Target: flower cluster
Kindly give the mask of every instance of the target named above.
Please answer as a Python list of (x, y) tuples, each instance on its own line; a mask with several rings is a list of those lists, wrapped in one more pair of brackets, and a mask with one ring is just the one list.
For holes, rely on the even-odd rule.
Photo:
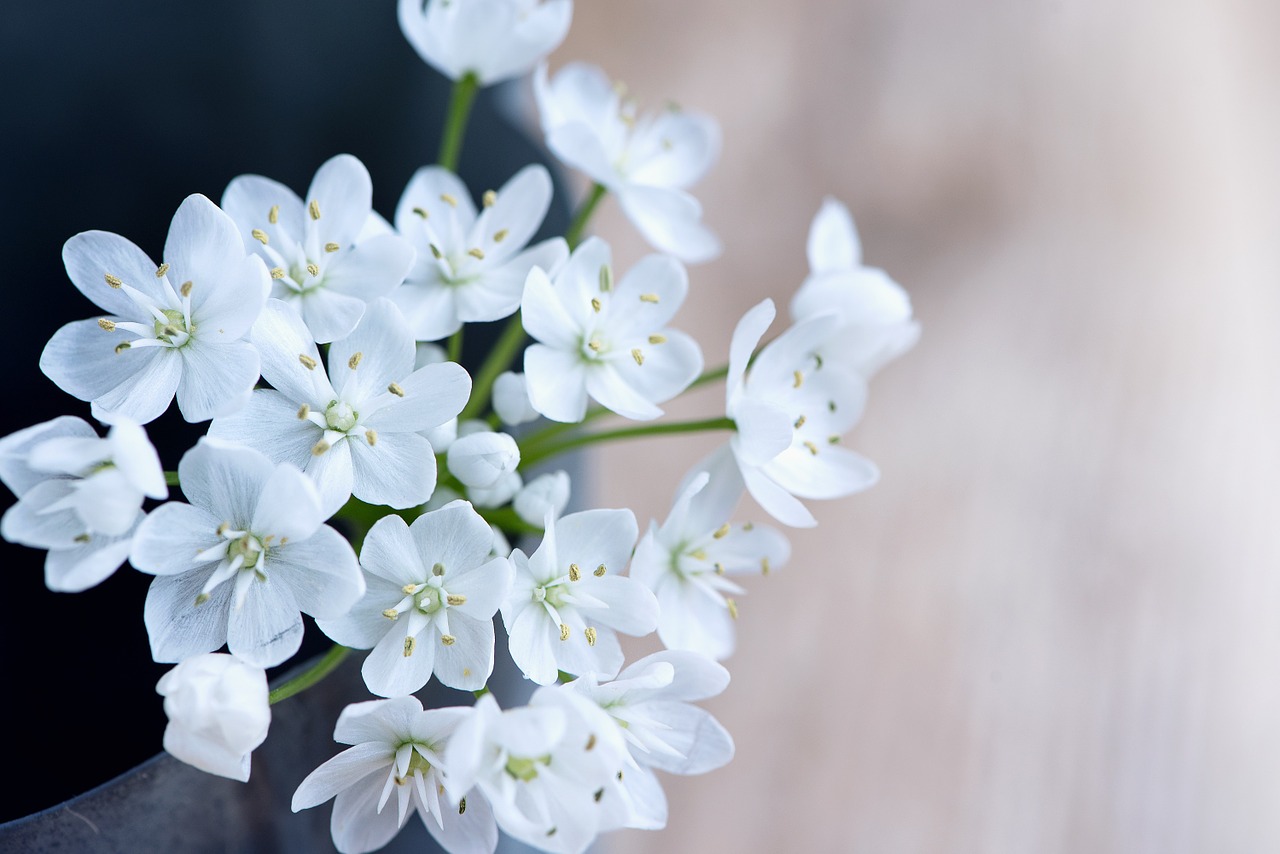
[[(346, 707), (333, 736), (348, 747), (298, 782), (295, 811), (333, 800), (332, 839), (343, 853), (379, 849), (415, 814), (448, 852), (493, 852), (500, 831), (544, 851), (581, 852), (607, 829), (664, 827), (668, 811), (658, 772), (700, 775), (730, 761), (734, 741), (699, 702), (725, 691), (743, 575), (765, 575), (786, 565), (791, 547), (780, 529), (735, 518), (745, 493), (785, 526), (816, 525), (805, 501), (850, 495), (876, 482), (876, 466), (840, 443), (862, 415), (870, 376), (918, 336), (907, 294), (881, 271), (866, 267), (848, 209), (828, 198), (810, 228), (809, 275), (791, 300), (792, 324), (761, 347), (776, 310), (767, 299), (739, 321), (724, 366), (709, 370), (679, 311), (692, 284), (685, 264), (712, 259), (721, 249), (689, 189), (717, 159), (719, 128), (707, 115), (674, 109), (647, 115), (597, 68), (573, 63), (550, 75), (545, 60), (569, 28), (572, 0), (405, 0), (398, 5), (402, 30), (425, 60), (456, 81), (439, 164), (420, 168), (404, 191), (391, 224), (373, 211), (371, 176), (357, 158), (342, 153), (322, 165), (303, 195), (262, 175), (236, 177), (217, 203), (193, 194), (177, 210), (159, 261), (115, 233), (76, 234), (62, 251), (69, 279), (101, 312), (58, 329), (42, 353), (40, 369), (108, 429), (68, 415), (0, 439), (0, 478), (19, 499), (0, 519), (4, 539), (45, 550), (48, 588), (78, 592), (103, 581), (125, 562), (153, 577), (143, 611), (153, 659), (177, 665), (157, 685), (170, 719), (164, 748), (209, 773), (248, 780), (251, 752), (267, 738), (272, 703), (319, 679), (349, 650), (361, 650), (369, 699)], [(495, 191), (468, 187), (455, 173), (468, 108), (477, 87), (531, 72), (548, 149), (594, 182), (566, 235), (534, 243), (554, 192), (546, 168), (528, 165)], [(689, 470), (666, 520), (642, 530), (629, 508), (568, 510), (571, 477), (545, 465), (562, 452), (600, 441), (691, 430), (724, 430), (725, 445)], [(583, 233), (597, 205), (610, 194), (657, 253), (617, 272), (609, 244)], [(210, 422), (206, 434), (166, 473), (145, 429), (175, 401), (187, 422)], [(265, 672), (298, 652), (307, 615), (336, 645), (317, 666), (269, 695)], [(661, 405), (697, 385), (725, 380), (725, 410), (701, 421), (663, 422)], [(508, 328), (473, 374), (457, 363), (465, 324), (507, 320)], [(538, 687), (529, 702), (501, 708), (489, 685), (500, 652)], [(476, 695), (475, 705), (425, 710), (414, 694), (432, 681)], [(667, 650), (628, 664), (619, 637), (655, 633)], [(601, 430), (586, 426), (610, 416), (644, 423)]]

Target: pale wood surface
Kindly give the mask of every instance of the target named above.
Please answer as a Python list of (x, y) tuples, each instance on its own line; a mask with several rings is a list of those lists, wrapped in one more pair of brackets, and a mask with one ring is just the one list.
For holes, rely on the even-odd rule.
[[(615, 835), (611, 851), (860, 852), (1255, 852), (1280, 850), (1280, 487), (1280, 397), (1277, 386), (1280, 255), (1280, 138), (1276, 7), (1262, 2), (1058, 2), (582, 0), (569, 41), (554, 58), (596, 60), (650, 104), (670, 97), (717, 114), (726, 130), (723, 162), (697, 191), (728, 249), (722, 260), (695, 269), (686, 323), (718, 364), (736, 318), (766, 294), (785, 301), (804, 274), (804, 232), (824, 193), (844, 199), (859, 221), (869, 262), (886, 268), (913, 293), (925, 335), (917, 350), (876, 378), (869, 414), (850, 442), (882, 465), (883, 482), (865, 495), (817, 506), (821, 528), (794, 536), (796, 555), (786, 572), (750, 585), (730, 692), (710, 705), (738, 739), (738, 757), (727, 770), (692, 780), (668, 778), (673, 813), (666, 833)], [(676, 481), (710, 444), (654, 441), (600, 453), (598, 496), (605, 506), (630, 505), (644, 521), (665, 514)], [(646, 251), (611, 205), (597, 223), (624, 267)], [(674, 412), (714, 414), (721, 402), (713, 391)]]

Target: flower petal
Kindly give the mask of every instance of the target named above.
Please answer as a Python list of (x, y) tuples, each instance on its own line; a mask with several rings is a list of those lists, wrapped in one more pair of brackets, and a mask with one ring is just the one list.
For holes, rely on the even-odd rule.
[(629, 184), (618, 191), (618, 200), (624, 212), (651, 245), (692, 264), (712, 260), (721, 253), (721, 244), (717, 236), (703, 224), (701, 206), (694, 197), (680, 190), (634, 184)]
[(353, 439), (341, 444), (349, 448), (354, 475), (350, 492), (365, 503), (385, 505), (398, 509), (416, 506), (425, 503), (434, 491), (436, 482), (436, 460), (429, 441), (417, 433), (387, 433), (379, 436), (375, 446), (361, 439)]
[(549, 419), (561, 422), (574, 423), (581, 421), (585, 414), (587, 403), (587, 381), (585, 365), (578, 354), (556, 349), (542, 344), (534, 344), (527, 348), (524, 355), (524, 365), (527, 390), (532, 407)]
[[(268, 576), (266, 580), (256, 579), (250, 582), (250, 587), (241, 607), (231, 606), (227, 630), (228, 649), (234, 655), (247, 663), (264, 668), (276, 666), (289, 659), (300, 648), (303, 632), (303, 624), (296, 601), (289, 587)], [(226, 582), (219, 588), (233, 588), (233, 582)]]
[(305, 778), (294, 793), (291, 804), (292, 811), (296, 812), (316, 806), (334, 797), (340, 792), (355, 787), (362, 778), (382, 769), (388, 769), (394, 758), (394, 752), (388, 745), (376, 742), (365, 742), (348, 748), (320, 765)]
[(260, 363), (258, 351), (246, 341), (234, 341), (226, 344), (212, 345), (195, 342), (179, 350), (183, 364), (182, 377), (177, 389), (178, 407), (186, 420), (193, 423), (236, 412), (246, 405), (259, 376)]
[(354, 552), (345, 538), (326, 524), (305, 540), (292, 540), (272, 552), (270, 566), (273, 579), (288, 585), (300, 610), (318, 619), (340, 618), (353, 608), (365, 593), (365, 581)]

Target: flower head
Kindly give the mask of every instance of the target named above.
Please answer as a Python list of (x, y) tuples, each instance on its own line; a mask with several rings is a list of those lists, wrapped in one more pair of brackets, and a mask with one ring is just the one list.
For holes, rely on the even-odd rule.
[(484, 86), (527, 73), (561, 43), (568, 31), (572, 16), (573, 0), (428, 0), (424, 8), (421, 0), (399, 0), (398, 14), (402, 32), (425, 62), (455, 81), (471, 73)]
[(271, 717), (267, 679), (264, 669), (247, 664), (231, 655), (210, 653), (188, 658), (164, 675), (155, 688), (164, 698), (164, 708), (169, 721), (164, 734), (164, 749), (177, 759), (209, 773), (242, 781), (250, 778), (251, 752), (263, 743), (267, 735)]

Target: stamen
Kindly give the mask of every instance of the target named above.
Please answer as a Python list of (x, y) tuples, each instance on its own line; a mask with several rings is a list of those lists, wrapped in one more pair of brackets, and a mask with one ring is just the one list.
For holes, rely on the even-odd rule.
[(833, 445), (838, 444), (841, 440), (841, 436), (834, 434), (828, 437), (828, 443)]
[(591, 298), (591, 305), (594, 312), (598, 313), (602, 310), (602, 305), (601, 301), (597, 298)]
[(107, 284), (114, 289), (118, 289), (122, 287), (123, 283), (121, 279), (111, 274), (104, 274), (104, 278)]
[(217, 527), (216, 531), (216, 535), (220, 537), (224, 535), (230, 528), (230, 524), (224, 521)]
[(408, 583), (402, 587), (402, 592), (407, 595), (413, 595), (420, 589), (420, 585), (413, 583)]
[(691, 557), (697, 560), (703, 561), (707, 559), (707, 553), (702, 549), (696, 549), (689, 553)]
[(798, 417), (794, 423), (794, 428), (798, 430), (803, 427), (806, 422), (806, 418), (803, 414)]
[(115, 322), (105, 318), (98, 319), (98, 325), (104, 330), (110, 332), (115, 330), (116, 326)]
[(283, 268), (278, 266), (271, 268), (270, 272), (271, 278), (276, 280), (283, 279), (286, 274)]
[(589, 737), (585, 747), (585, 751), (591, 751), (597, 743), (596, 735), (593, 732)]
[(803, 384), (804, 378), (802, 372), (798, 370), (793, 372), (793, 388), (799, 389)]
[(403, 398), (405, 395), (404, 389), (396, 383), (392, 381), (387, 388), (388, 392)]
[(155, 275), (157, 279), (162, 278), (165, 276), (170, 268), (170, 266), (167, 262), (163, 262), (155, 271)]
[(754, 524), (751, 522), (746, 522), (741, 525), (743, 531), (749, 532), (754, 529)]
[(644, 361), (644, 356), (642, 351), (638, 348), (632, 348), (631, 354), (637, 365), (643, 365)]
[(312, 277), (316, 277), (319, 275), (320, 269), (315, 263), (308, 263), (306, 268), (308, 272)]
[(269, 223), (274, 225), (278, 223), (280, 205), (272, 205), (268, 214)]
[(318, 364), (316, 359), (306, 354), (299, 354), (298, 358), (301, 364), (309, 370), (314, 370)]
[(570, 636), (571, 632), (569, 626), (565, 624), (561, 623), (559, 627), (560, 629), (560, 641), (567, 641)]
[(365, 431), (365, 438), (370, 447), (376, 446), (378, 439), (378, 435), (375, 429), (370, 428)]
[(448, 646), (452, 646), (456, 641), (456, 637), (452, 635), (446, 634), (441, 635), (441, 641), (443, 645)]
[(714, 568), (717, 575), (724, 575), (726, 570), (722, 562), (717, 562), (714, 564)]
[(388, 619), (393, 621), (398, 619), (399, 613), (393, 608), (389, 608), (382, 611), (382, 616)]
[(202, 592), (195, 597), (194, 605), (197, 606), (201, 605), (207, 602), (211, 598), (210, 594), (205, 592)]
[(447, 193), (440, 194), (440, 200), (453, 207), (456, 208), (458, 204), (457, 198), (452, 195)]
[(593, 337), (588, 343), (588, 347), (594, 352), (599, 353), (602, 349), (603, 346), (599, 339)]
[(446, 603), (451, 606), (459, 606), (463, 604), (467, 601), (466, 596), (461, 594), (450, 594), (446, 596)]
[(122, 342), (114, 347), (114, 353), (118, 355), (124, 351), (131, 348), (131, 344), (128, 342)]
[(482, 199), (483, 206), (486, 208), (493, 207), (497, 200), (497, 193), (491, 189), (484, 192)]
[(604, 794), (604, 789), (602, 788), (596, 791), (593, 795), (594, 801), (598, 803), (602, 798)]
[(425, 209), (421, 207), (412, 207), (412, 212), (420, 217), (425, 220), (429, 219), (429, 212)]
[(668, 151), (672, 150), (673, 146), (673, 142), (668, 138), (664, 137), (661, 141), (661, 145), (664, 151)]
[(309, 205), (309, 212), (312, 220), (318, 220), (322, 217), (318, 200), (312, 199)]
[(91, 535), (87, 533), (82, 533), (77, 535), (73, 538), (75, 542), (82, 543), (89, 543), (91, 540)]
[(269, 245), (269, 240), (268, 235), (260, 229), (252, 229), (250, 235), (264, 245)]
[(651, 293), (647, 293), (645, 294), (641, 294), (639, 298), (643, 302), (654, 304), (659, 303), (659, 298), (657, 294)]
[(725, 601), (730, 614), (731, 618), (736, 620), (738, 617), (738, 608), (735, 600), (731, 598), (727, 598)]
[(731, 527), (729, 523), (725, 523), (713, 533), (713, 538), (717, 539), (721, 539), (730, 533)]
[(837, 411), (837, 406), (834, 400), (828, 402), (828, 407), (829, 411), (833, 413)]
[(302, 420), (307, 419), (311, 411), (310, 405), (304, 403), (299, 408), (297, 412), (297, 419)]
[(340, 250), (340, 245), (334, 242), (329, 242), (325, 244), (324, 249), (327, 253), (332, 253), (336, 252)]
[(802, 444), (810, 451), (811, 455), (818, 455), (818, 449), (816, 445), (811, 441), (806, 440)]
[(585, 627), (584, 632), (589, 646), (594, 646), (597, 639), (597, 630), (593, 627)]
[(182, 297), (189, 297), (193, 288), (193, 282), (189, 280), (181, 285), (179, 290)]
[(434, 244), (429, 244), (429, 247), (434, 257), (438, 260), (442, 259), (443, 255), (440, 249)]
[(445, 568), (442, 563), (437, 562), (433, 565), (432, 570), (433, 575), (439, 577), (445, 575)]
[(412, 655), (416, 645), (416, 639), (411, 636), (405, 638), (403, 648), (403, 657), (409, 657)]
[(504, 241), (509, 234), (509, 230), (504, 228), (494, 233), (492, 240), (496, 243), (500, 243)]
[(472, 249), (468, 250), (467, 254), (479, 260), (483, 260), (485, 256), (483, 250), (477, 247)]
[(465, 813), (467, 807), (466, 798), (464, 797), (460, 799), (458, 811), (460, 816)]
[(770, 562), (768, 557), (763, 557), (760, 562), (761, 566), (761, 571), (763, 575), (767, 575), (771, 572)]
[(580, 567), (575, 563), (571, 563), (569, 567), (569, 576), (570, 580), (575, 582), (580, 580), (581, 576)]
[(321, 456), (329, 450), (331, 449), (331, 444), (327, 441), (323, 439), (319, 441), (312, 447), (311, 452), (313, 456)]
[(352, 370), (356, 370), (362, 359), (362, 351), (357, 351), (348, 359), (348, 367)]
[(602, 292), (610, 292), (613, 287), (613, 275), (611, 267), (607, 264), (601, 266), (599, 273), (599, 287)]
[(597, 577), (602, 577), (607, 573), (607, 569), (605, 564), (602, 563), (594, 570), (593, 575)]
[(648, 337), (649, 344), (657, 345), (665, 343), (667, 340), (666, 336), (659, 334), (653, 334)]

